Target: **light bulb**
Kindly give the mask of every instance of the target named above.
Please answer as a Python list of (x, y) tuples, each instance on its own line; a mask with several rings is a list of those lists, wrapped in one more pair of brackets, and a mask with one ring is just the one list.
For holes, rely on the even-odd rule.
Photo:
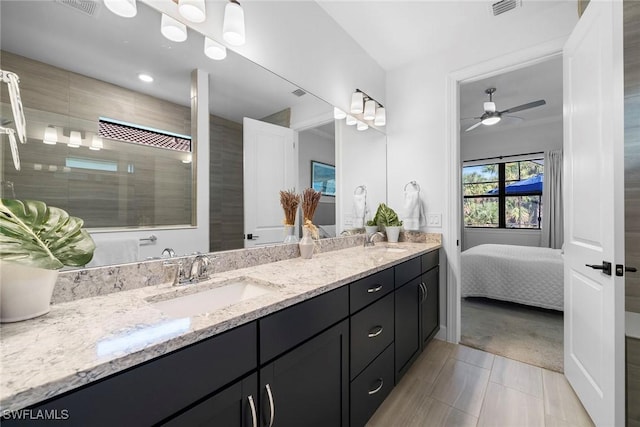
[(204, 22), (206, 18), (205, 4), (205, 0), (179, 0), (178, 5), (178, 10), (181, 15), (186, 19), (192, 22), (199, 23)]
[(72, 148), (77, 148), (81, 146), (82, 142), (81, 133), (77, 131), (71, 131), (70, 134), (69, 141), (67, 145)]
[(350, 115), (347, 115), (346, 118), (346, 125), (350, 125), (348, 126), (354, 125), (358, 122), (357, 119)]
[(485, 125), (490, 126), (498, 123), (501, 119), (501, 117), (499, 116), (491, 116), (482, 120), (482, 124)]
[(136, 0), (104, 0), (105, 6), (112, 12), (120, 16), (129, 18), (134, 17), (137, 13), (137, 9)]
[(375, 119), (374, 120), (374, 124), (377, 126), (385, 126), (386, 124), (386, 111), (384, 107), (381, 106), (376, 109)]
[(163, 13), (161, 17), (161, 33), (168, 39), (175, 42), (184, 42), (187, 38), (187, 30), (185, 24), (184, 24), (169, 16)]
[(362, 92), (357, 91), (352, 94), (352, 95), (350, 111), (352, 114), (359, 114), (363, 112), (363, 105), (364, 97)]
[(51, 145), (55, 145), (58, 141), (57, 129), (53, 126), (46, 126), (43, 139), (43, 143)]
[(364, 111), (363, 118), (366, 120), (373, 120), (375, 117), (376, 103), (374, 100), (370, 99), (365, 102), (364, 107)]
[(357, 130), (359, 131), (363, 131), (368, 129), (370, 127), (367, 124), (361, 121), (358, 121), (357, 124)]
[(217, 60), (221, 60), (225, 58), (227, 54), (226, 47), (208, 37), (205, 37), (204, 51), (207, 56), (212, 59)]
[(345, 112), (340, 109), (336, 107), (334, 107), (334, 119), (341, 120), (339, 119), (343, 119), (347, 116)]
[(245, 42), (245, 31), (244, 12), (240, 4), (235, 1), (231, 1), (226, 5), (225, 9), (223, 25), (223, 39), (232, 45), (237, 46), (243, 45)]

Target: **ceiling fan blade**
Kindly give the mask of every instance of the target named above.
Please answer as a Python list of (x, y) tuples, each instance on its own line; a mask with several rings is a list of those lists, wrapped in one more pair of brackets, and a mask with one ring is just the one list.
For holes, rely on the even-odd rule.
[(480, 117), (467, 117), (459, 119), (462, 121), (463, 120), (479, 120), (482, 118)]
[(500, 114), (511, 113), (520, 111), (541, 106), (546, 104), (546, 100), (539, 100), (537, 101), (532, 102), (525, 104), (524, 104), (517, 106), (501, 111), (500, 110)]
[(482, 122), (480, 121), (466, 129), (465, 132), (468, 132), (476, 128), (482, 124)]

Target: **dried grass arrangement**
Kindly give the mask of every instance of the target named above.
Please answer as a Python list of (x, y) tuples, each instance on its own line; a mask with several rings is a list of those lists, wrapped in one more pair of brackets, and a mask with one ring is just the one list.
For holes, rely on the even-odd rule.
[(294, 226), (298, 207), (300, 203), (300, 195), (296, 194), (294, 190), (288, 190), (284, 191), (280, 190), (280, 202), (283, 208), (285, 215), (284, 225)]
[(308, 188), (304, 190), (302, 198), (302, 207), (304, 222), (304, 227), (308, 227), (310, 230), (312, 235), (316, 240), (318, 237), (318, 232), (316, 227), (312, 223), (314, 215), (322, 194), (321, 192), (318, 192), (311, 188)]

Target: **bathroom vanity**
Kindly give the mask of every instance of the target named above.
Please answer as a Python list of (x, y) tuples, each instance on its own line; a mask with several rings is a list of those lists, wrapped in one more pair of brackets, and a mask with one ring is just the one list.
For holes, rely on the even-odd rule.
[[(303, 419), (305, 426), (363, 426), (439, 329), (438, 243), (402, 243), (364, 248), (360, 246), (317, 254), (310, 261), (297, 258), (214, 274), (208, 282), (180, 287), (162, 284), (54, 305), (48, 316), (16, 324), (3, 325), (2, 380), (2, 413), (25, 408), (51, 414), (67, 414), (64, 425), (141, 425), (300, 426)], [(166, 314), (157, 303), (212, 291), (230, 283), (262, 286), (269, 291), (214, 311), (183, 316)], [(2, 420), (7, 425), (22, 425), (22, 421)], [(17, 351), (28, 339), (32, 344)]]

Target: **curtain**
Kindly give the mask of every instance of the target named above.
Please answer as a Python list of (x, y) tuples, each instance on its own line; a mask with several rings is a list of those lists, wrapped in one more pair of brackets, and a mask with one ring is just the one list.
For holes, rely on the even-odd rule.
[(561, 150), (554, 150), (545, 153), (544, 166), (542, 203), (541, 246), (551, 248), (560, 249), (564, 241), (563, 230), (564, 225), (563, 220), (562, 176), (563, 155)]

